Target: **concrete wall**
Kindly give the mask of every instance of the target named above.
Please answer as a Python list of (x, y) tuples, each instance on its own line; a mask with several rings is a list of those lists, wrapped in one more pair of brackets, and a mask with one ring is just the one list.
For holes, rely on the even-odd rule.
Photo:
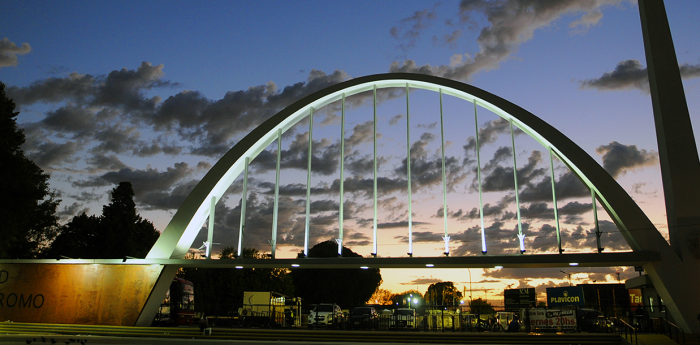
[(161, 265), (138, 265), (62, 264), (0, 264), (0, 321), (10, 320), (16, 322), (84, 324), (109, 325), (123, 325), (134, 326), (163, 268)]

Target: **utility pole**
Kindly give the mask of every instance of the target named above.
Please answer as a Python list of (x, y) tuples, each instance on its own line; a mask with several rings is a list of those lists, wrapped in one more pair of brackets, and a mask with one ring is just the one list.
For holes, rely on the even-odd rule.
[[(568, 273), (562, 270), (559, 272), (563, 273), (568, 276), (569, 284), (569, 286), (572, 286), (571, 279), (571, 273)], [(619, 281), (619, 278), (618, 279)]]

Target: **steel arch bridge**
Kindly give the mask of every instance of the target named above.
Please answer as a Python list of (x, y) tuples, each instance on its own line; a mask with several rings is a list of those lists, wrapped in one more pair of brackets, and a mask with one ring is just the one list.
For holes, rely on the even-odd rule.
[[(602, 167), (579, 147), (555, 129), (527, 111), (501, 98), (469, 85), (443, 78), (413, 74), (382, 74), (353, 79), (317, 92), (298, 101), (281, 111), (255, 129), (231, 149), (216, 163), (185, 200), (146, 258), (182, 258), (191, 248), (195, 238), (207, 219), (212, 220), (213, 208), (236, 178), (243, 173), (243, 184), (245, 190), (249, 163), (274, 141), (280, 144), (280, 136), (304, 118), (313, 117), (313, 111), (337, 101), (343, 101), (343, 117), (341, 126), (344, 126), (344, 99), (353, 95), (375, 90), (375, 125), (376, 121), (376, 91), (385, 88), (406, 88), (407, 102), (410, 89), (424, 89), (455, 97), (473, 103), (475, 118), (477, 105), (493, 112), (540, 143), (549, 152), (550, 164), (553, 156), (562, 161), (590, 190), (592, 203), (600, 202), (602, 206), (610, 215), (632, 250), (657, 250), (645, 244), (650, 241), (665, 241), (642, 211)], [(343, 239), (343, 209), (342, 205), (343, 163), (341, 158), (341, 206), (339, 210), (339, 232), (337, 241), (340, 249)], [(245, 220), (242, 215), (237, 249), (240, 253)], [(412, 255), (411, 236), (411, 219), (408, 220), (409, 236), (408, 253)], [(305, 255), (308, 250), (308, 225), (307, 221), (304, 248)], [(410, 158), (407, 162), (408, 170), (408, 195), (410, 199)], [(482, 253), (487, 252), (482, 223)], [(476, 130), (477, 160), (479, 156), (479, 138)], [(481, 164), (477, 163), (477, 176), (481, 176)], [(558, 238), (559, 253), (562, 254), (561, 238)], [(308, 177), (311, 169), (311, 154), (309, 154)], [(554, 190), (552, 203), (556, 206), (556, 194)], [(245, 213), (245, 198), (243, 198), (242, 213)], [(526, 250), (521, 239), (521, 253)], [(274, 224), (271, 241), (275, 241)], [(483, 203), (480, 199), (480, 210), (483, 214)], [(341, 137), (341, 150), (345, 138)], [(373, 253), (377, 253), (375, 240)], [(275, 248), (273, 243), (272, 252), (274, 258)], [(307, 177), (307, 191), (310, 186)], [(598, 252), (602, 249), (598, 242)], [(310, 201), (307, 193), (307, 206)], [(411, 204), (409, 199), (409, 218)], [(277, 176), (280, 168), (277, 164)], [(309, 135), (310, 142), (314, 139)], [(515, 185), (517, 190), (517, 175)]]
[[(407, 267), (492, 267), (496, 265), (507, 267), (536, 267), (569, 266), (572, 262), (584, 266), (599, 266), (632, 265), (643, 266), (671, 314), (681, 327), (688, 329), (695, 328), (691, 321), (697, 311), (692, 307), (700, 305), (700, 298), (691, 284), (682, 284), (680, 278), (690, 269), (696, 269), (691, 262), (681, 260), (639, 207), (616, 181), (589, 155), (559, 131), (524, 109), (504, 99), (480, 89), (460, 82), (427, 75), (392, 73), (355, 78), (313, 93), (287, 107), (256, 128), (225, 154), (209, 171), (184, 201), (148, 255), (146, 261), (164, 263), (165, 268), (152, 292), (151, 296), (162, 296), (178, 267), (194, 265), (217, 267), (308, 267), (341, 268), (366, 266), (382, 268)], [(598, 239), (598, 253), (584, 254), (563, 254), (556, 210), (556, 194), (553, 187), (553, 196), (559, 255), (530, 254), (518, 255), (451, 256), (413, 258), (410, 210), (410, 158), (407, 159), (409, 211), (408, 257), (395, 258), (317, 259), (310, 258), (274, 259), (280, 165), (278, 148), (275, 202), (271, 245), (273, 260), (238, 259), (226, 262), (215, 260), (194, 263), (190, 260), (181, 260), (190, 249), (197, 235), (208, 218), (210, 223), (206, 245), (208, 254), (212, 242), (214, 207), (237, 177), (243, 173), (243, 195), (238, 250), (240, 254), (245, 220), (246, 183), (249, 163), (276, 139), (279, 145), (282, 134), (304, 118), (313, 117), (314, 111), (341, 99), (343, 106), (341, 125), (344, 129), (344, 98), (363, 92), (374, 91), (375, 125), (376, 129), (376, 91), (384, 88), (406, 88), (408, 122), (409, 89), (420, 89), (432, 91), (451, 96), (473, 103), (476, 118), (477, 105), (491, 111), (509, 122), (511, 128), (516, 127), (537, 141), (549, 152), (550, 164), (553, 156), (558, 158), (590, 189), (594, 215), (597, 201), (606, 210), (632, 250), (624, 253), (603, 253)], [(343, 241), (343, 164), (341, 160), (340, 196), (338, 247), (340, 252)], [(151, 297), (136, 324), (148, 323), (160, 299)], [(483, 204), (480, 200), (482, 252), (488, 254), (483, 224)], [(307, 209), (304, 254), (308, 251), (308, 232), (309, 178), (307, 178)], [(518, 234), (521, 253), (525, 252), (522, 230)], [(376, 142), (375, 138), (375, 178), (374, 197), (376, 206)], [(374, 235), (374, 253), (377, 254), (375, 210)], [(444, 236), (446, 253), (449, 253), (449, 235)], [(345, 138), (341, 135), (341, 158)], [(311, 154), (309, 154), (309, 168), (307, 173), (310, 177)], [(443, 183), (444, 187), (444, 150), (443, 146)], [(410, 157), (410, 139), (408, 142), (408, 156)], [(477, 129), (477, 158), (479, 149)], [(517, 174), (515, 180), (517, 201)], [(481, 164), (477, 164), (479, 177)], [(518, 218), (518, 229), (522, 225)], [(481, 196), (481, 182), (478, 189)]]

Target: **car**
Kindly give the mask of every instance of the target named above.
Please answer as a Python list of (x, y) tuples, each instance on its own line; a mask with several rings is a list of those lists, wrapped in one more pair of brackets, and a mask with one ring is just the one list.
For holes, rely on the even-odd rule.
[(350, 315), (350, 328), (374, 328), (378, 327), (379, 319), (378, 314), (375, 309), (376, 308), (363, 306), (364, 307), (357, 307), (353, 309)]
[(319, 327), (341, 327), (344, 323), (345, 317), (341, 309), (337, 304), (329, 303), (316, 304), (310, 312), (308, 318), (308, 328)]
[(406, 308), (399, 308), (394, 311), (394, 313), (391, 317), (389, 327), (392, 328), (416, 328), (416, 315), (414, 309)]
[(578, 316), (579, 330), (585, 332), (600, 332), (605, 331), (605, 327), (607, 323), (602, 312), (594, 309), (580, 308), (578, 312)]

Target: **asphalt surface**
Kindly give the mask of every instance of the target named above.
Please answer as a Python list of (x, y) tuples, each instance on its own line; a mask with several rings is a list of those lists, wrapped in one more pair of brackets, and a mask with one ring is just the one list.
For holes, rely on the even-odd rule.
[(620, 344), (620, 337), (612, 334), (565, 333), (561, 334), (551, 333), (540, 334), (530, 333), (486, 332), (482, 333), (470, 332), (412, 331), (336, 330), (213, 328), (211, 335), (205, 335), (195, 327), (137, 327), (53, 324), (29, 324), (0, 322), (0, 343), (7, 344), (125, 344), (290, 344), (355, 344), (380, 343), (403, 344), (502, 344)]

